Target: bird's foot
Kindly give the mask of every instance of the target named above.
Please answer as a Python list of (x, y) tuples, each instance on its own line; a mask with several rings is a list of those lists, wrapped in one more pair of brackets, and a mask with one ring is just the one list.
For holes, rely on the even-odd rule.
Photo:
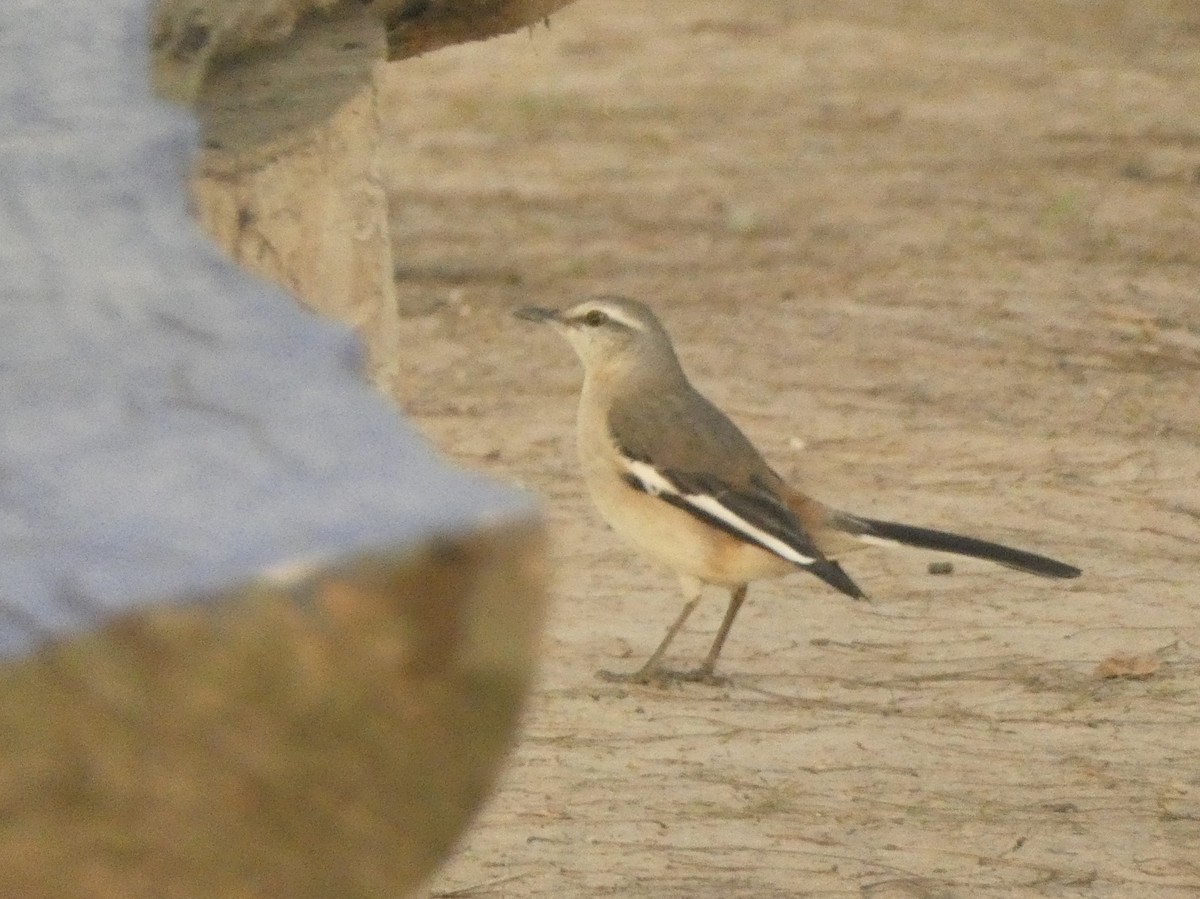
[(630, 683), (646, 685), (658, 682), (664, 672), (657, 668), (648, 669), (644, 667), (633, 672), (619, 672), (603, 669), (596, 672), (596, 678), (611, 683)]
[(711, 686), (728, 686), (731, 680), (724, 676), (715, 674), (711, 669), (702, 666), (691, 670), (680, 671), (656, 667), (651, 668), (645, 667), (629, 673), (600, 670), (596, 676), (601, 680), (612, 683), (632, 683), (642, 685), (664, 686), (675, 683), (696, 683)]
[(728, 686), (731, 682), (729, 677), (717, 674), (709, 667), (702, 666), (687, 671), (677, 672), (671, 672), (673, 680), (689, 683), (697, 683), (709, 686)]

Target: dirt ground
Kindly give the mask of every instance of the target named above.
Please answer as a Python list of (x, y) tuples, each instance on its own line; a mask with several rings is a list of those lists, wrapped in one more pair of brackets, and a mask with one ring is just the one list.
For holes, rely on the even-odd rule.
[[(541, 685), (501, 790), (430, 889), (432, 897), (658, 897), (1192, 897), (1200, 895), (1200, 74), (1200, 13), (1187, 3), (979, 2), (578, 2), (544, 28), (392, 66), (386, 77), (387, 176), (392, 186), (400, 297), (409, 316), (395, 380), (399, 402), (449, 458), (538, 492), (555, 538), (556, 602)], [(780, 471), (827, 501), (857, 512), (967, 532), (1046, 552), (1085, 568), (1080, 580), (1054, 583), (965, 560), (947, 578), (928, 575), (929, 553), (864, 551), (845, 565), (876, 601), (854, 605), (803, 574), (754, 586), (721, 661), (731, 686), (620, 687), (596, 679), (597, 668), (636, 668), (681, 606), (674, 578), (643, 563), (603, 526), (584, 495), (572, 446), (578, 366), (565, 344), (510, 315), (523, 303), (562, 304), (602, 290), (648, 299), (663, 315), (694, 382), (738, 421)], [(678, 666), (696, 662), (725, 605), (715, 589), (673, 649)]]

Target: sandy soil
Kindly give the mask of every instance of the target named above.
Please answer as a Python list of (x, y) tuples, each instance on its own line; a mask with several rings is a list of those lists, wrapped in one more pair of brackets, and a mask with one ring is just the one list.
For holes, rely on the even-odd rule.
[[(385, 93), (400, 295), (408, 316), (395, 393), (417, 422), (453, 460), (538, 491), (556, 536), (557, 602), (541, 686), (502, 789), (430, 891), (437, 897), (1169, 897), (1200, 896), (1200, 88), (1200, 16), (1190, 4), (1164, 3), (1123, 22), (1124, 3), (1016, 2), (1002, 15), (979, 3), (661, 2), (581, 0), (542, 29), (393, 66)], [(928, 553), (861, 553), (846, 566), (877, 601), (854, 605), (804, 575), (755, 586), (722, 660), (730, 687), (621, 688), (595, 679), (597, 668), (634, 668), (653, 647), (681, 604), (672, 578), (640, 562), (600, 522), (581, 491), (572, 445), (577, 363), (557, 338), (509, 317), (521, 303), (561, 304), (600, 290), (642, 297), (659, 308), (695, 381), (737, 420), (781, 471), (851, 511), (955, 529), (1044, 551), (1085, 567), (1081, 580), (1054, 583), (963, 560), (949, 578), (928, 575)], [(715, 590), (674, 650), (680, 666), (701, 655), (725, 605)]]

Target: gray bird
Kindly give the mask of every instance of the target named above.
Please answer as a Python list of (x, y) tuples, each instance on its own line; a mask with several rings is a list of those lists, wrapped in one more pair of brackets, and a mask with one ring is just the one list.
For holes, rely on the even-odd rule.
[[(812, 574), (854, 600), (867, 598), (836, 560), (841, 553), (864, 544), (919, 547), (983, 559), (1043, 577), (1074, 578), (1082, 573), (1076, 567), (1033, 553), (974, 538), (854, 515), (833, 509), (791, 488), (768, 464), (735, 424), (689, 383), (664, 327), (645, 303), (604, 295), (562, 311), (528, 306), (514, 313), (521, 319), (552, 325), (571, 345), (585, 367), (577, 419), (577, 445), (585, 481), (601, 516), (636, 550), (678, 575), (687, 603), (645, 665), (630, 675), (601, 674), (606, 678), (644, 682), (674, 679), (715, 683), (716, 662), (752, 580), (782, 575), (798, 568)], [(730, 602), (709, 651), (698, 668), (680, 672), (662, 668), (665, 651), (693, 611), (706, 583), (730, 589)]]

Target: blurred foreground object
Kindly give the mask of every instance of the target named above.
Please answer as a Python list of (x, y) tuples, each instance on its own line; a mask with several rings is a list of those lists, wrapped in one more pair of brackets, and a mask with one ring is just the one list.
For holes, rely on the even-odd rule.
[(510, 743), (532, 672), (544, 592), (540, 523), (528, 496), (446, 467), (365, 381), (359, 343), (345, 328), (305, 312), (289, 296), (234, 269), (189, 218), (184, 181), (197, 139), (191, 114), (155, 99), (150, 92), (145, 0), (61, 1), (0, 6), (0, 397), (0, 733), (0, 879), (4, 894), (25, 897), (397, 897), (413, 890), (450, 846), (486, 793)]

